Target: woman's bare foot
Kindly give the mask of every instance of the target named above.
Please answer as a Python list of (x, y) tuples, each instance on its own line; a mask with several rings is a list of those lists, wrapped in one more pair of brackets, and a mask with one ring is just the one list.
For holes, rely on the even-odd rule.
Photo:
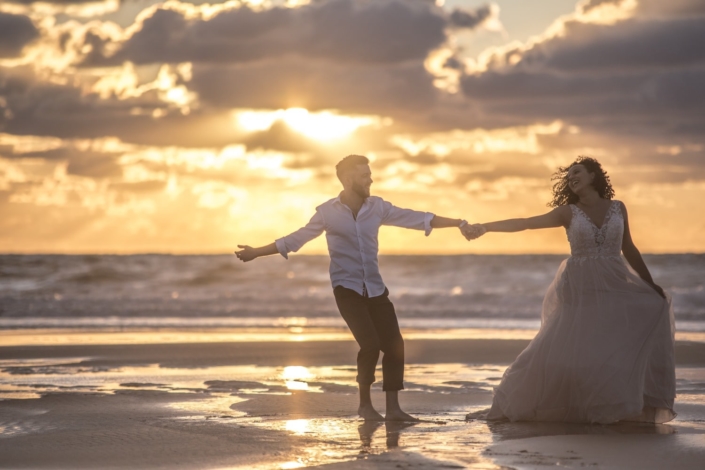
[(408, 414), (399, 409), (400, 410), (387, 411), (385, 421), (406, 422), (419, 422), (419, 419)]
[(371, 405), (361, 405), (358, 409), (358, 415), (366, 421), (383, 421), (386, 419), (382, 415), (377, 412)]

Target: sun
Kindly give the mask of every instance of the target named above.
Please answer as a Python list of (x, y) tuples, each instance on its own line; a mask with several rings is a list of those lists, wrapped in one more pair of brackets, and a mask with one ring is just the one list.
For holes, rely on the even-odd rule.
[(294, 131), (309, 138), (323, 142), (342, 139), (348, 137), (358, 129), (367, 126), (374, 126), (389, 125), (389, 118), (384, 119), (377, 116), (354, 116), (340, 115), (333, 111), (327, 111), (311, 112), (304, 108), (289, 108), (276, 110), (239, 110), (234, 113), (237, 126), (247, 132), (264, 131), (270, 129), (276, 122), (281, 121)]

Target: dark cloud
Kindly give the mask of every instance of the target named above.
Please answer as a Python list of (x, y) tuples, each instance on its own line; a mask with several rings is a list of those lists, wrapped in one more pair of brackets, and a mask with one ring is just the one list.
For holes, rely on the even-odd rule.
[(28, 17), (21, 15), (16, 15), (4, 13), (0, 13), (0, 58), (17, 57), (25, 46), (40, 35), (37, 29)]
[(544, 72), (531, 73), (519, 70), (508, 73), (490, 71), (480, 74), (467, 76), (463, 78), (461, 85), (464, 92), (469, 98), (479, 101), (515, 103), (519, 105), (523, 102), (530, 102), (550, 100), (578, 100), (588, 98), (592, 99), (598, 96), (608, 96), (616, 94), (628, 93), (633, 90), (634, 79), (630, 77), (602, 77), (576, 76), (566, 77), (561, 75)]
[(113, 100), (102, 100), (94, 95), (83, 95), (79, 89), (67, 86), (42, 83), (30, 76), (15, 75), (11, 72), (6, 74), (4, 83), (0, 80), (0, 96), (4, 97), (12, 117), (5, 120), (3, 128), (7, 133), (38, 135), (50, 135), (60, 137), (99, 137), (111, 134), (110, 129), (114, 129), (115, 124), (128, 119), (136, 122), (149, 119), (139, 116), (130, 116), (130, 109), (136, 103), (120, 102)]
[(587, 13), (593, 10), (598, 7), (606, 5), (617, 5), (621, 4), (623, 0), (589, 0), (583, 4), (581, 9), (583, 13)]
[(671, 135), (679, 135), (679, 139), (689, 135), (700, 140), (705, 136), (705, 116), (702, 112), (705, 106), (705, 93), (701, 85), (705, 79), (705, 68), (691, 70), (623, 76), (589, 77), (569, 77), (546, 74), (485, 74), (466, 78), (463, 82), (463, 90), (467, 95), (480, 103), (485, 114), (497, 117), (502, 116), (516, 123), (554, 120), (558, 119), (581, 126), (609, 133), (622, 133), (630, 135), (659, 135), (665, 138)]
[[(428, 52), (447, 41), (449, 14), (427, 0), (366, 2), (353, 0), (325, 0), (295, 9), (275, 8), (255, 10), (247, 6), (226, 10), (206, 20), (185, 18), (181, 12), (157, 6), (111, 60), (116, 63), (129, 59), (138, 64), (193, 61), (193, 78), (183, 84), (198, 94), (200, 107), (184, 117), (176, 111), (160, 119), (152, 119), (151, 110), (167, 106), (153, 93), (125, 100), (116, 97), (102, 98), (71, 86), (43, 83), (30, 74), (0, 73), (0, 125), (5, 132), (27, 135), (49, 135), (67, 138), (88, 138), (114, 135), (126, 141), (153, 145), (216, 146), (243, 142), (244, 136), (239, 134), (227, 113), (232, 108), (273, 108), (304, 107), (310, 110), (337, 109), (342, 113), (373, 114), (392, 117), (395, 121), (422, 120), (443, 93), (433, 85), (434, 77), (423, 65)], [(82, 40), (86, 64), (107, 64), (104, 50), (111, 37), (96, 24), (89, 26)], [(253, 138), (251, 144), (264, 147), (283, 148), (285, 140), (274, 131)], [(447, 68), (463, 67), (457, 60), (448, 62)], [(289, 146), (306, 149), (294, 139)], [(65, 34), (61, 40), (66, 48), (70, 37)]]
[(370, 67), (348, 67), (344, 65), (304, 62), (293, 60), (264, 62), (244, 67), (194, 67), (193, 78), (188, 86), (199, 94), (200, 99), (212, 106), (277, 109), (284, 107), (304, 107), (310, 110), (329, 109), (340, 109), (346, 112), (392, 114), (397, 110), (420, 110), (432, 106), (440, 92), (433, 85), (433, 78), (421, 64), (404, 64)]
[(75, 175), (97, 178), (113, 178), (122, 177), (123, 174), (122, 167), (118, 164), (116, 155), (104, 154), (93, 152), (74, 152), (68, 159), (67, 173)]
[(610, 75), (600, 77), (566, 76), (544, 73), (488, 73), (466, 77), (463, 81), (463, 90), (468, 97), (483, 104), (485, 110), (500, 113), (513, 113), (528, 117), (532, 116), (543, 119), (562, 119), (589, 120), (595, 117), (606, 119), (613, 117), (628, 117), (644, 122), (650, 119), (662, 120), (667, 119), (672, 123), (673, 118), (696, 122), (705, 120), (701, 111), (705, 105), (705, 91), (701, 85), (705, 79), (705, 67), (701, 68), (648, 74)]
[[(662, 17), (684, 16), (696, 14), (705, 14), (705, 3), (701, 0), (671, 0), (667, 1), (659, 0), (639, 0), (635, 10), (641, 15)], [(612, 0), (612, 3), (621, 4), (627, 0)]]
[(449, 57), (444, 64), (444, 68), (445, 68), (463, 71), (465, 67), (465, 65), (459, 58), (455, 57)]
[(472, 11), (461, 9), (456, 9), (452, 11), (449, 17), (449, 21), (452, 26), (458, 28), (466, 28), (473, 29), (477, 27), (492, 16), (492, 6), (486, 5)]
[(657, 69), (693, 65), (705, 62), (705, 47), (700, 46), (705, 43), (705, 16), (694, 18), (679, 18), (668, 21), (659, 20), (643, 21), (636, 19), (622, 22), (616, 25), (606, 25), (586, 24), (575, 21), (566, 23), (566, 33), (564, 37), (558, 37), (539, 43), (527, 51), (520, 54), (521, 58), (514, 68), (530, 70), (534, 69), (553, 70), (569, 73), (586, 73), (595, 74), (607, 70), (623, 72), (631, 70)]
[[(187, 116), (177, 113), (158, 119), (147, 116), (136, 116), (119, 108), (113, 111), (91, 106), (84, 106), (79, 102), (74, 101), (67, 104), (62, 113), (54, 112), (46, 114), (38, 111), (34, 113), (24, 113), (7, 123), (4, 131), (18, 135), (43, 135), (64, 138), (98, 138), (106, 136), (115, 136), (126, 142), (145, 145), (208, 148), (220, 147), (241, 142), (243, 138), (242, 133), (238, 132), (229, 113), (195, 112)], [(69, 111), (68, 107), (75, 107), (76, 112)]]
[(122, 167), (116, 162), (121, 154), (87, 151), (80, 151), (72, 148), (62, 147), (46, 151), (42, 151), (15, 153), (8, 146), (4, 149), (0, 149), (0, 154), (5, 158), (15, 159), (18, 158), (37, 158), (50, 161), (66, 161), (68, 164), (67, 169), (67, 173), (77, 175), (99, 178), (122, 177)]
[[(478, 105), (485, 116), (500, 117), (517, 122), (531, 122), (557, 119), (608, 134), (665, 138), (676, 135), (700, 141), (705, 140), (705, 91), (701, 84), (705, 82), (705, 43), (705, 16), (686, 17), (678, 14), (664, 14), (658, 19), (638, 13), (634, 17), (611, 25), (586, 23), (575, 20), (566, 20), (563, 34), (536, 43), (527, 49), (513, 48), (495, 55), (486, 71), (461, 78), (461, 88), (465, 96)], [(595, 8), (604, 3), (620, 3), (592, 1), (583, 8)], [(681, 0), (678, 11), (686, 11), (690, 4)]]
[(328, 61), (370, 64), (387, 64), (408, 61), (423, 61), (430, 51), (444, 44), (448, 38), (447, 27), (475, 29), (493, 14), (491, 6), (483, 6), (474, 11), (456, 9), (450, 14), (426, 0), (380, 0), (372, 2), (353, 0), (322, 0), (297, 8), (276, 7), (256, 10), (245, 5), (225, 10), (206, 20), (188, 17), (178, 10), (166, 6), (155, 9), (152, 15), (142, 20), (141, 27), (119, 47), (116, 53), (108, 54), (105, 47), (110, 39), (87, 35), (85, 42), (92, 50), (83, 60), (83, 65), (91, 66), (122, 63), (127, 60), (138, 64), (183, 62), (242, 63), (260, 60), (293, 57)]
[(228, 145), (242, 138), (233, 124), (229, 111), (197, 110), (186, 116), (175, 110), (166, 116), (159, 119), (133, 112), (135, 108), (141, 108), (149, 113), (152, 109), (163, 108), (165, 104), (150, 98), (122, 100), (116, 98), (102, 99), (94, 94), (86, 94), (70, 85), (59, 85), (42, 82), (27, 69), (0, 69), (0, 131), (18, 135), (52, 136), (63, 138), (98, 138), (106, 136), (116, 136), (124, 141), (148, 145), (179, 145), (189, 147), (214, 147)]
[[(573, 149), (602, 148), (620, 155), (618, 168), (624, 181), (676, 184), (705, 179), (705, 90), (705, 54), (699, 44), (705, 43), (705, 16), (691, 13), (705, 11), (700, 3), (681, 1), (667, 5), (641, 1), (634, 17), (611, 25), (583, 23), (577, 20), (567, 20), (563, 34), (537, 42), (526, 49), (513, 47), (494, 57), (486, 71), (462, 77), (461, 85), (462, 92), (488, 120), (504, 122), (510, 125), (558, 120), (580, 127), (580, 132), (538, 136), (541, 148), (565, 152)], [(480, 175), (481, 180), (510, 172), (513, 168), (500, 168)], [(620, 3), (594, 1), (584, 7), (590, 9), (606, 3)]]
[(274, 8), (255, 10), (245, 5), (220, 12), (208, 20), (187, 18), (180, 12), (165, 7), (157, 8), (151, 16), (144, 19), (140, 29), (125, 41), (113, 56), (107, 58), (101, 47), (94, 47), (100, 52), (85, 59), (84, 65), (116, 64), (128, 60), (138, 64), (161, 62), (197, 62), (238, 63), (292, 56), (341, 62), (366, 63), (391, 63), (412, 60), (423, 60), (429, 52), (444, 43), (447, 38), (445, 29), (449, 20), (443, 10), (426, 1), (383, 0), (372, 2), (363, 2), (352, 0), (326, 0), (295, 8)]
[[(635, 6), (635, 11), (641, 16), (655, 16), (663, 18), (665, 17), (682, 16), (705, 13), (705, 3), (701, 0), (671, 0), (667, 1), (659, 0), (638, 0)], [(590, 0), (582, 3), (579, 7), (579, 11), (583, 13), (590, 13), (602, 6), (618, 6), (623, 7), (627, 4), (627, 0)]]

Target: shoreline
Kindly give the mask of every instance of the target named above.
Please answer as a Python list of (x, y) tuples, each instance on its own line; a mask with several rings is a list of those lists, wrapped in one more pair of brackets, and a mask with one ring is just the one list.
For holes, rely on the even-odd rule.
[[(163, 341), (168, 334), (175, 334), (174, 339), (183, 339), (178, 332), (149, 332), (150, 341), (142, 342), (129, 332), (109, 333), (110, 337), (124, 337), (126, 342), (106, 343), (93, 342), (65, 344), (20, 343), (12, 344), (12, 334), (0, 333), (0, 360), (16, 360), (52, 357), (112, 357), (111, 361), (129, 364), (162, 363), (175, 363), (201, 361), (215, 365), (353, 365), (358, 348), (348, 332), (332, 339), (325, 338), (303, 340), (247, 341), (241, 340), (247, 335), (239, 336), (240, 341)], [(529, 338), (481, 338), (415, 339), (405, 336), (406, 363), (433, 364), (439, 363), (510, 364), (529, 343)], [(705, 342), (693, 341), (676, 341), (676, 366), (705, 367)], [(50, 338), (58, 332), (48, 332), (39, 335), (35, 333), (31, 338)], [(85, 334), (90, 338), (94, 333), (77, 333), (78, 337)], [(200, 338), (209, 333), (198, 333)], [(104, 339), (99, 334), (94, 340)]]

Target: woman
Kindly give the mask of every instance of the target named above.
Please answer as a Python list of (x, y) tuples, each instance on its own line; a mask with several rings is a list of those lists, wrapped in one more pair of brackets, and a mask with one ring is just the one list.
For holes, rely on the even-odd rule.
[[(494, 420), (611, 423), (623, 420), (662, 423), (674, 419), (673, 406), (675, 395), (674, 323), (670, 300), (653, 280), (630, 234), (626, 206), (621, 202), (612, 200), (614, 193), (606, 173), (596, 159), (581, 157), (569, 166), (560, 168), (554, 176), (552, 211), (544, 215), (523, 219), (512, 219), (471, 226), (464, 232), (470, 240), (487, 232), (508, 232), (564, 226), (571, 248), (571, 257), (563, 262), (544, 299), (541, 327), (537, 335), (506, 371), (498, 387), (487, 419)], [(633, 269), (629, 269), (620, 256), (620, 251)]]

